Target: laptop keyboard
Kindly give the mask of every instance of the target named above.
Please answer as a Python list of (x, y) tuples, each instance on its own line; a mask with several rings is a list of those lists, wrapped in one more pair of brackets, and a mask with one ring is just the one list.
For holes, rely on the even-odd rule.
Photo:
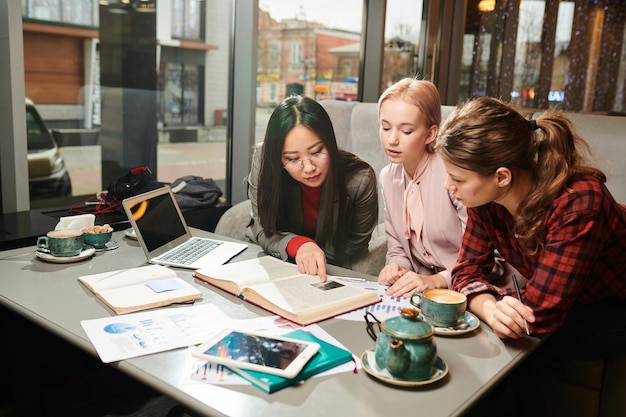
[(216, 248), (224, 242), (207, 239), (194, 238), (158, 258), (161, 260), (182, 265), (190, 265), (203, 256)]

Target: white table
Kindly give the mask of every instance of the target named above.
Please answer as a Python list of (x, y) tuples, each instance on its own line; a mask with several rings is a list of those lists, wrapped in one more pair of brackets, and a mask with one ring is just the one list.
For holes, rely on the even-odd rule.
[[(181, 367), (185, 360), (186, 348), (121, 361), (113, 365), (123, 372), (178, 401), (186, 407), (202, 415), (257, 416), (273, 416), (346, 415), (362, 417), (401, 414), (413, 409), (416, 414), (432, 416), (458, 416), (468, 410), (537, 347), (539, 340), (531, 337), (515, 341), (502, 342), (486, 325), (481, 324), (480, 328), (466, 335), (451, 337), (436, 336), (437, 352), (449, 365), (449, 375), (437, 383), (409, 389), (384, 384), (370, 377), (361, 369), (358, 374), (346, 373), (309, 379), (304, 384), (287, 388), (272, 394), (267, 394), (250, 385), (239, 385), (226, 388), (221, 386), (180, 384)], [(70, 343), (96, 356), (96, 352), (79, 324), (81, 320), (115, 315), (75, 278), (81, 275), (140, 266), (147, 261), (138, 243), (125, 237), (122, 232), (115, 232), (112, 238), (121, 244), (117, 250), (96, 253), (95, 257), (77, 263), (57, 264), (42, 261), (35, 256), (34, 246), (0, 252), (0, 303)], [(194, 279), (190, 270), (177, 269), (178, 275), (199, 287), (204, 293), (203, 303), (213, 303), (232, 318), (243, 319), (270, 314), (261, 309)], [(358, 356), (367, 349), (375, 344), (366, 333), (364, 323), (331, 318), (318, 324)], [(251, 245), (231, 262), (264, 255), (259, 246)], [(355, 272), (330, 266), (330, 273), (335, 275), (362, 276)], [(194, 229), (196, 235), (216, 236), (210, 233)]]

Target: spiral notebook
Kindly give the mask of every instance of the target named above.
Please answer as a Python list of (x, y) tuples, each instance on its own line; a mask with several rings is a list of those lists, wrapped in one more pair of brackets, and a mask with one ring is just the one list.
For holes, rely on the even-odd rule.
[[(247, 244), (192, 236), (170, 186), (167, 186), (125, 199), (122, 204), (139, 242), (150, 263), (193, 269), (222, 265), (247, 248)], [(205, 246), (201, 256), (196, 256), (197, 260), (190, 257), (189, 253), (182, 257), (173, 257), (175, 253), (186, 252), (187, 246)]]

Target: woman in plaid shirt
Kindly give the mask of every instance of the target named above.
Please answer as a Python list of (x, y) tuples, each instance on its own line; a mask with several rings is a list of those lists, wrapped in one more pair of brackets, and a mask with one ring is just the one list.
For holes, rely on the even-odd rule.
[[(530, 122), (514, 108), (496, 99), (483, 97), (460, 106), (442, 125), (435, 148), (443, 159), (448, 173), (446, 188), (468, 208), (468, 220), (458, 260), (452, 272), (452, 287), (468, 296), (468, 307), (493, 329), (499, 337), (516, 339), (526, 335), (526, 325), (533, 335), (552, 334), (535, 356), (542, 358), (538, 366), (546, 368), (546, 360), (550, 360), (550, 370), (559, 369), (569, 359), (597, 359), (626, 352), (626, 207), (616, 202), (606, 187), (604, 173), (587, 162), (588, 144), (574, 132), (571, 122), (560, 112), (548, 111)], [(513, 289), (496, 287), (486, 278), (492, 267), (494, 248), (525, 277), (519, 301)], [(557, 415), (558, 406), (553, 406), (549, 415)], [(533, 379), (540, 375), (535, 367)]]

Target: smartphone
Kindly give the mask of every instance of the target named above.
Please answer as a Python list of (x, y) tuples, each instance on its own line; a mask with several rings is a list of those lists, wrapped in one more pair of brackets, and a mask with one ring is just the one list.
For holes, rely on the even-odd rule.
[(236, 368), (253, 370), (288, 378), (295, 378), (307, 362), (316, 354), (320, 347), (318, 343), (234, 329), (226, 329), (198, 347), (192, 354), (196, 357), (214, 363)]

